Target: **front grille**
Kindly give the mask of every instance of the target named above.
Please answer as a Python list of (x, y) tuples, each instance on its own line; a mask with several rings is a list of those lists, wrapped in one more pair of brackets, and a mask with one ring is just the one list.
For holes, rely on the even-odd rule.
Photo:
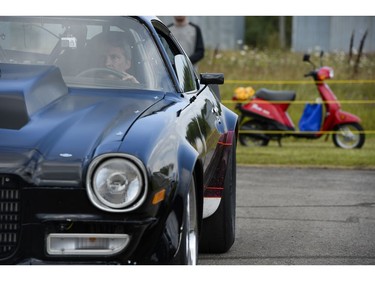
[(0, 258), (5, 258), (12, 254), (15, 250), (19, 239), (20, 225), (20, 191), (19, 182), (17, 178), (13, 176), (3, 175), (0, 174)]

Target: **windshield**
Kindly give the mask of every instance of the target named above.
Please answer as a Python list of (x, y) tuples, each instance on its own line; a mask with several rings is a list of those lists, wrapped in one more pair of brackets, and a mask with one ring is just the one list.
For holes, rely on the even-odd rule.
[(64, 81), (68, 86), (81, 87), (108, 88), (130, 88), (166, 91), (172, 91), (173, 87), (162, 59), (153, 39), (146, 27), (133, 18), (117, 17), (0, 17), (0, 63), (50, 65), (56, 65), (61, 71)]

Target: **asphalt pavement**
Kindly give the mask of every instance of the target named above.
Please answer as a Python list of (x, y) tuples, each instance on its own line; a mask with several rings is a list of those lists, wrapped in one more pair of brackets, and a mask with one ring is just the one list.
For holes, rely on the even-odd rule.
[(199, 254), (199, 265), (375, 265), (375, 170), (367, 170), (263, 167), (253, 167), (237, 166), (237, 173), (236, 241), (230, 251), (224, 254)]

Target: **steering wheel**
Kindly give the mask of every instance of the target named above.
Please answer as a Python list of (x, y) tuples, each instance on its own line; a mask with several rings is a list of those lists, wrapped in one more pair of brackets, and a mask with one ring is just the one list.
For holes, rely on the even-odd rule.
[(110, 75), (114, 76), (119, 79), (122, 80), (124, 76), (122, 73), (112, 69), (106, 68), (91, 68), (81, 72), (76, 76), (79, 77), (89, 77), (100, 76), (102, 75), (104, 79), (106, 75)]

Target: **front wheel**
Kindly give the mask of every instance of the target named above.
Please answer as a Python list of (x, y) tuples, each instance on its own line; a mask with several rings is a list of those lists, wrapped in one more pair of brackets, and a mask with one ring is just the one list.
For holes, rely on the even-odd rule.
[(195, 179), (193, 175), (191, 182), (189, 191), (187, 195), (184, 207), (183, 222), (183, 227), (181, 235), (181, 241), (179, 249), (177, 258), (175, 262), (182, 265), (196, 265), (198, 258), (198, 214), (197, 210), (196, 189)]
[(346, 149), (360, 148), (364, 145), (365, 139), (364, 129), (363, 128), (360, 124), (356, 123), (351, 123), (349, 124), (342, 124), (337, 126), (337, 127), (333, 130), (338, 131), (333, 134), (333, 141), (336, 147), (338, 147)]

